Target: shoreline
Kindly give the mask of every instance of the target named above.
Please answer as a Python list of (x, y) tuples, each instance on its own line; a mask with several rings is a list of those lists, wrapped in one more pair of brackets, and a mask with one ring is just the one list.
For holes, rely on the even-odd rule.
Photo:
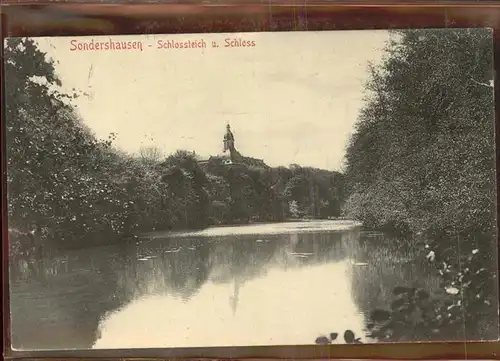
[[(253, 234), (257, 235), (270, 234), (295, 233), (301, 233), (319, 231), (344, 231), (352, 228), (363, 227), (360, 222), (350, 219), (345, 219), (337, 218), (333, 219), (315, 218), (305, 218), (303, 219), (289, 219), (274, 222), (270, 221), (226, 224), (220, 225), (213, 224), (203, 228), (198, 229), (154, 230), (128, 235), (115, 235), (111, 237), (106, 241), (77, 242), (68, 244), (61, 245), (56, 241), (47, 242), (42, 246), (50, 251), (73, 251), (104, 247), (109, 247), (123, 245), (128, 245), (139, 240), (150, 240), (158, 238), (167, 238), (196, 236), (205, 237), (210, 235), (203, 235), (203, 233), (209, 233), (214, 230), (226, 230), (234, 228), (249, 228), (270, 226), (300, 224), (311, 224), (319, 222), (324, 223), (332, 223), (346, 222), (345, 226), (338, 229), (318, 228), (296, 228), (288, 230), (278, 229), (271, 232), (253, 232), (233, 233), (234, 235), (245, 234)], [(30, 232), (25, 232), (13, 227), (8, 229), (8, 235), (7, 240), (9, 248), (9, 256), (23, 256), (26, 250), (30, 248), (29, 246), (19, 252), (12, 253), (13, 248), (17, 248), (14, 244), (21, 238), (27, 237)], [(226, 234), (222, 232), (224, 236), (228, 236), (232, 233)], [(98, 238), (100, 234), (96, 234)]]
[[(357, 221), (348, 219), (296, 219), (277, 222), (256, 222), (239, 224), (221, 225), (213, 225), (202, 229), (161, 231), (161, 230), (137, 234), (138, 238), (152, 239), (162, 237), (169, 238), (178, 237), (200, 236), (198, 237), (215, 236), (244, 235), (247, 234), (263, 235), (292, 233), (302, 233), (320, 231), (343, 231), (357, 227), (362, 227), (361, 223)], [(343, 223), (342, 226), (336, 229), (331, 229), (322, 227), (286, 228), (279, 228), (279, 225), (306, 224), (313, 224), (316, 223), (326, 224), (324, 223), (336, 224)], [(224, 232), (231, 229), (247, 230), (247, 232)], [(265, 226), (274, 227), (273, 231)], [(261, 228), (260, 232), (258, 228)]]

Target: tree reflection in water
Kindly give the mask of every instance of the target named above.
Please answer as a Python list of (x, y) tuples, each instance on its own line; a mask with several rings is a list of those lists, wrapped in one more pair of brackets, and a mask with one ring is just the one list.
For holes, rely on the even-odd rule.
[[(311, 343), (311, 337), (320, 329), (326, 329), (327, 317), (321, 316), (321, 321), (314, 318), (323, 313), (316, 310), (333, 310), (329, 316), (335, 318), (339, 311), (344, 318), (344, 312), (349, 315), (343, 322), (351, 321), (350, 325), (363, 325), (362, 320), (357, 318), (359, 314), (351, 299), (350, 282), (346, 270), (349, 242), (355, 242), (357, 237), (347, 236), (345, 232), (307, 232), (303, 233), (224, 236), (196, 239), (169, 240), (156, 237), (154, 243), (162, 246), (150, 252), (154, 247), (151, 243), (143, 243), (143, 248), (136, 253), (138, 262), (134, 262), (134, 277), (141, 280), (142, 286), (135, 289), (135, 298), (127, 307), (103, 319), (101, 324), (105, 338), (97, 342), (96, 347), (120, 347), (120, 336), (137, 347), (189, 346), (211, 346), (204, 336), (193, 337), (200, 319), (214, 328), (213, 333), (219, 332), (217, 325), (226, 330), (231, 329), (237, 321), (241, 332), (245, 327), (262, 329), (270, 327), (281, 335), (268, 336), (264, 334), (226, 335), (225, 339), (214, 339), (218, 346), (238, 344), (273, 344), (271, 340), (289, 343)], [(128, 339), (124, 327), (129, 321), (147, 328), (149, 323), (158, 322), (163, 319), (155, 334), (142, 343)], [(275, 326), (280, 324), (291, 329), (296, 328), (295, 334), (287, 338)], [(312, 334), (308, 337), (299, 337), (301, 325), (305, 325), (305, 331)], [(197, 249), (201, 243), (207, 255), (203, 259)], [(149, 313), (162, 303), (165, 312)], [(174, 315), (183, 314), (183, 321), (177, 325)], [(297, 323), (292, 323), (298, 314), (305, 318)], [(333, 287), (323, 287), (326, 280), (331, 280)], [(153, 341), (163, 333), (165, 341)], [(275, 323), (267, 325), (264, 315)], [(199, 314), (199, 319), (192, 319), (193, 312)], [(172, 337), (182, 344), (172, 343)], [(158, 256), (148, 256), (147, 251)], [(287, 308), (291, 313), (285, 315)]]
[[(156, 319), (180, 312), (208, 312), (204, 305), (212, 303), (216, 310), (210, 311), (215, 322), (222, 317), (227, 322), (248, 322), (249, 327), (259, 328), (259, 322), (268, 326), (264, 313), (270, 313), (275, 325), (285, 325), (291, 329), (303, 327), (303, 331), (297, 330), (287, 336), (290, 342), (311, 343), (319, 336), (352, 329), (359, 338), (363, 333), (365, 315), (371, 309), (390, 303), (391, 295), (383, 292), (413, 279), (428, 286), (434, 282), (419, 265), (410, 264), (412, 247), (395, 250), (373, 235), (353, 231), (323, 231), (252, 235), (248, 234), (202, 237), (162, 237), (146, 238), (116, 246), (71, 251), (45, 255), (44, 259), (28, 264), (25, 259), (11, 263), (13, 330), (14, 346), (22, 349), (90, 348), (99, 337), (98, 324), (102, 329), (110, 319), (116, 319), (127, 309), (147, 299), (154, 305), (164, 304), (161, 309), (143, 310), (139, 312), (153, 312), (154, 317), (133, 321), (141, 323), (149, 319), (149, 327), (158, 327)], [(258, 342), (266, 342), (256, 331), (247, 333)], [(194, 317), (186, 316), (185, 322), (198, 322)], [(114, 329), (116, 339), (124, 330)], [(249, 341), (241, 335), (233, 341)], [(274, 337), (286, 342), (283, 335)], [(330, 317), (334, 317), (330, 323), (325, 323)], [(293, 323), (294, 318), (303, 324)], [(40, 334), (40, 327), (47, 331)], [(323, 315), (317, 320), (315, 314)], [(335, 342), (343, 342), (341, 337)]]
[(104, 313), (121, 307), (126, 300), (120, 289), (115, 287), (118, 266), (123, 264), (124, 259), (119, 259), (119, 252), (114, 252), (112, 257), (96, 259), (95, 255), (111, 254), (111, 246), (88, 251), (45, 252), (43, 259), (13, 259), (10, 263), (10, 286), (12, 341), (13, 349), (62, 349), (89, 348), (97, 336), (97, 324)]

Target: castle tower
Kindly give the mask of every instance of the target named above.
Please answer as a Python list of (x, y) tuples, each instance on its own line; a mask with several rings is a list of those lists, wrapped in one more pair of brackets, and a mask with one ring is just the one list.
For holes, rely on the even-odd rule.
[(200, 160), (198, 164), (206, 164), (212, 159), (221, 159), (224, 164), (228, 165), (232, 164), (237, 165), (242, 165), (255, 167), (260, 168), (269, 168), (262, 159), (258, 159), (244, 156), (238, 152), (235, 146), (235, 138), (232, 132), (229, 123), (226, 126), (226, 131), (223, 138), (223, 149), (222, 153), (204, 160)]
[(224, 149), (223, 151), (225, 152), (229, 150), (230, 152), (235, 148), (234, 143), (235, 142), (233, 133), (231, 131), (230, 126), (231, 125), (227, 124), (226, 129), (226, 133), (224, 136), (224, 141), (223, 139), (224, 145)]
[(226, 127), (226, 132), (223, 139), (224, 147), (223, 152), (226, 154), (229, 150), (229, 155), (231, 162), (237, 162), (239, 157), (235, 147), (235, 139), (229, 124), (227, 124)]

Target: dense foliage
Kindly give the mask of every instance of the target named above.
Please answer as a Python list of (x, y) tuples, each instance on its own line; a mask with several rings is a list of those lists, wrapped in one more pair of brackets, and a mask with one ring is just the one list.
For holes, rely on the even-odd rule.
[(346, 206), (346, 212), (364, 220), (366, 226), (381, 227), (389, 225), (416, 233), (423, 232), (430, 234), (469, 234), (473, 232), (492, 233), (495, 227), (494, 118), (492, 79), (492, 35), (486, 30), (464, 30), (442, 31), (413, 30), (398, 32), (398, 41), (389, 46), (385, 63), (379, 68), (373, 68), (368, 88), (371, 92), (346, 154), (350, 196)]
[(405, 339), (409, 334), (400, 330), (409, 328), (407, 317), (411, 318), (419, 339), (426, 339), (435, 334), (441, 339), (453, 336), (486, 337), (497, 335), (496, 270), (496, 209), (492, 33), (484, 29), (448, 30), (407, 30), (395, 32), (394, 41), (387, 46), (385, 60), (381, 66), (371, 68), (368, 98), (347, 151), (346, 185), (348, 196), (345, 206), (345, 214), (363, 221), (365, 227), (396, 231), (421, 240), (423, 253), (436, 267), (443, 280), (442, 288), (453, 297), (445, 303), (428, 301), (429, 295), (410, 288), (396, 289), (391, 314), (379, 312), (375, 318), (380, 322), (384, 321), (375, 334), (382, 340)]
[(198, 228), (213, 224), (245, 223), (252, 221), (281, 221), (290, 218), (339, 216), (343, 177), (338, 173), (296, 166), (276, 168), (241, 166), (227, 167), (217, 157), (201, 167), (194, 153), (180, 151), (166, 157), (156, 149), (143, 149), (137, 157), (125, 154), (113, 148), (114, 133), (105, 141), (98, 140), (79, 118), (71, 99), (82, 94), (62, 94), (53, 64), (37, 47), (34, 41), (27, 39), (9, 39), (5, 50), (7, 147), (9, 222), (11, 229), (12, 245), (24, 248), (54, 242), (59, 246), (76, 246), (105, 244), (141, 231)]

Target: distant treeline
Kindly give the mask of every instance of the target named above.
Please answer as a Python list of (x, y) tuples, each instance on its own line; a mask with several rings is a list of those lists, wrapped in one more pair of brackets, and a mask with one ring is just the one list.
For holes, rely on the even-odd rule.
[(98, 140), (79, 118), (70, 99), (81, 95), (60, 93), (53, 63), (28, 39), (9, 39), (5, 50), (6, 102), (9, 226), (23, 233), (34, 232), (27, 242), (40, 242), (45, 245), (54, 240), (57, 246), (75, 246), (104, 244), (112, 242), (118, 238), (144, 231), (199, 228), (219, 224), (236, 224), (261, 221), (281, 221), (293, 218), (323, 218), (339, 216), (343, 194), (343, 176), (339, 173), (293, 165), (288, 168), (260, 168), (241, 165), (229, 167), (216, 158), (201, 166), (193, 152), (181, 151), (165, 157), (156, 148), (144, 149), (138, 157), (125, 154), (113, 148), (114, 133), (105, 141)]

